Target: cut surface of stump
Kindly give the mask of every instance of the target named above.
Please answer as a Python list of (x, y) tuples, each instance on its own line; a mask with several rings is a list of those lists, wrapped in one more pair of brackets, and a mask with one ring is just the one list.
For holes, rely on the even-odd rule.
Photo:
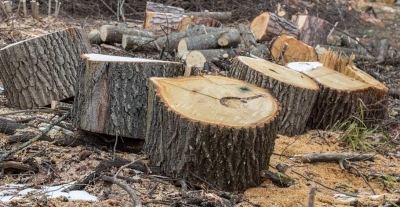
[(78, 71), (85, 67), (85, 61), (80, 58), (80, 54), (90, 52), (91, 48), (88, 39), (84, 30), (76, 27), (67, 29), (12, 44), (0, 50), (0, 76), (5, 89), (6, 96), (13, 106), (24, 109), (39, 107), (50, 105), (52, 100), (63, 100), (74, 96), (74, 85), (76, 81)]
[(281, 35), (275, 39), (271, 45), (271, 49), (270, 49), (272, 57), (283, 64), (291, 62), (303, 62), (318, 61), (318, 57), (316, 52), (313, 47), (307, 45), (293, 37), (285, 35)]
[(74, 124), (76, 128), (82, 129), (87, 131), (111, 135), (115, 135), (132, 138), (145, 139), (148, 83), (148, 77), (174, 77), (183, 75), (184, 71), (181, 63), (135, 58), (122, 57), (94, 54), (85, 54), (81, 56), (87, 61), (87, 67), (80, 72), (77, 86), (78, 90), (74, 102)]
[(239, 191), (261, 184), (260, 171), (268, 168), (270, 156), (273, 150), (276, 133), (276, 125), (279, 108), (277, 101), (265, 90), (238, 80), (219, 76), (195, 76), (182, 78), (150, 78), (149, 99), (145, 151), (153, 163), (160, 166), (163, 171), (170, 176), (179, 177), (199, 178), (211, 183), (221, 189), (232, 191)]
[(317, 82), (320, 86), (319, 95), (311, 113), (308, 123), (309, 126), (314, 129), (326, 129), (333, 126), (335, 123), (345, 121), (353, 115), (358, 117), (361, 112), (360, 103), (364, 96), (369, 96), (372, 86), (369, 84), (362, 82), (326, 67), (321, 66), (313, 70), (303, 72)]
[(305, 75), (287, 68), (265, 60), (246, 57), (242, 56), (238, 56), (233, 61), (228, 76), (233, 77), (269, 90), (277, 99), (281, 105), (282, 108), (279, 115), (278, 129), (278, 133), (290, 136), (300, 134), (305, 131), (307, 121), (311, 113), (318, 94), (318, 85), (311, 79)]

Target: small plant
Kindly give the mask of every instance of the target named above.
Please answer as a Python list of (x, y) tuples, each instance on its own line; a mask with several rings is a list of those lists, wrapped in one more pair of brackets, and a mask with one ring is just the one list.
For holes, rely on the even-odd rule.
[[(360, 118), (354, 117), (350, 118), (342, 123), (336, 123), (333, 128), (334, 130), (338, 130), (342, 131), (342, 135), (340, 137), (339, 141), (344, 144), (351, 147), (353, 150), (357, 150), (366, 151), (374, 150), (376, 145), (377, 144), (381, 143), (382, 139), (376, 142), (376, 137), (380, 137), (386, 139), (386, 135), (382, 134), (379, 126), (373, 127), (371, 128), (367, 127), (363, 120), (364, 120), (364, 114), (363, 107), (359, 107), (361, 108)], [(375, 135), (379, 134), (379, 136)]]

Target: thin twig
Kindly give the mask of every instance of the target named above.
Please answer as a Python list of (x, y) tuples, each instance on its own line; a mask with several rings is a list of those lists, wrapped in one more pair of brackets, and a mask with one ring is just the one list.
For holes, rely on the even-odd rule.
[(107, 3), (102, 0), (100, 0), (113, 14), (117, 15), (117, 13), (108, 5), (107, 4)]
[(375, 191), (368, 181), (363, 174), (359, 172), (359, 171), (355, 166), (351, 165), (348, 166), (352, 168), (357, 172), (358, 175), (362, 177), (365, 182), (369, 187), (375, 196), (376, 195), (377, 195)]
[(21, 145), (5, 153), (0, 156), (0, 162), (2, 162), (8, 157), (23, 149), (36, 142), (39, 141), (45, 137), (44, 135), (51, 130), (52, 127), (58, 124), (69, 116), (71, 112), (67, 112), (61, 117), (57, 120), (51, 124), (47, 126), (45, 130), (44, 130), (38, 135)]
[(103, 180), (110, 182), (119, 186), (127, 192), (130, 196), (133, 201), (135, 207), (142, 207), (142, 205), (140, 199), (136, 194), (134, 190), (128, 185), (120, 180), (116, 178), (104, 175), (102, 177)]

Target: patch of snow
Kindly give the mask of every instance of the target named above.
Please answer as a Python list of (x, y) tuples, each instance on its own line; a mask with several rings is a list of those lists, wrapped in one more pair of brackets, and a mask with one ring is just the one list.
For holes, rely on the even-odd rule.
[(293, 70), (301, 72), (305, 72), (310, 71), (318, 67), (323, 66), (323, 64), (319, 62), (291, 62), (286, 65), (287, 67)]
[(18, 199), (23, 199), (27, 195), (37, 195), (37, 197), (44, 194), (48, 199), (60, 197), (62, 196), (66, 198), (70, 201), (94, 201), (92, 202), (99, 201), (97, 197), (92, 195), (85, 191), (81, 190), (75, 190), (67, 192), (61, 192), (71, 186), (74, 182), (66, 184), (55, 186), (44, 186), (40, 189), (29, 188), (25, 188), (25, 186), (20, 184), (11, 184), (0, 186), (0, 202), (7, 202)]

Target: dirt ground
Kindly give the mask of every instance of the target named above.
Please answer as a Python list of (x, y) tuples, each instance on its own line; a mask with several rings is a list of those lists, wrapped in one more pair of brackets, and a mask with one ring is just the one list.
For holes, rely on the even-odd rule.
[[(389, 118), (382, 124), (383, 132), (371, 134), (368, 138), (374, 149), (363, 153), (371, 153), (375, 155), (373, 161), (350, 162), (345, 166), (332, 162), (303, 163), (298, 159), (301, 155), (313, 153), (340, 153), (357, 151), (339, 141), (342, 135), (341, 131), (310, 131), (303, 135), (292, 137), (279, 136), (276, 140), (274, 153), (271, 158), (270, 171), (277, 172), (275, 165), (282, 164), (289, 166), (286, 173), (296, 184), (287, 188), (279, 187), (270, 180), (265, 178), (261, 186), (243, 191), (243, 199), (234, 206), (309, 206), (310, 191), (315, 190), (314, 206), (399, 206), (400, 200), (400, 99), (389, 99)], [(6, 183), (25, 184), (25, 187), (18, 187), (15, 195), (28, 186), (35, 188), (43, 186), (58, 185), (80, 180), (96, 168), (102, 160), (110, 160), (113, 156), (113, 143), (72, 146), (56, 146), (53, 142), (41, 141), (16, 154), (17, 159), (33, 157), (35, 162), (43, 166), (47, 163), (49, 171), (40, 170), (36, 173), (18, 170), (3, 170), (0, 175), (0, 192)], [(44, 17), (39, 21), (28, 18), (16, 18), (11, 21), (3, 19), (0, 23), (0, 39), (6, 43), (10, 43), (38, 36), (71, 26), (83, 26), (87, 32), (104, 24), (118, 23), (111, 20), (61, 15), (61, 17)], [(133, 206), (133, 202), (126, 192), (118, 186), (98, 180), (92, 185), (87, 186), (84, 190), (98, 198), (98, 202), (71, 201), (67, 198), (47, 199), (40, 193), (28, 194), (22, 199), (17, 199), (10, 202), (0, 202), (0, 206)], [(130, 186), (134, 189), (145, 206), (195, 206), (181, 203), (180, 187), (168, 178), (158, 175), (143, 175), (132, 169), (126, 168), (120, 172), (119, 176), (136, 178), (138, 182), (131, 182)], [(371, 24), (367, 27), (348, 24), (348, 30), (366, 42), (376, 38), (388, 38), (392, 46), (393, 54), (400, 50), (400, 6), (374, 3), (373, 6), (383, 25), (379, 26)], [(383, 65), (379, 67), (358, 63), (361, 68), (378, 72), (383, 82), (390, 88), (400, 90), (400, 66)], [(30, 117), (52, 120), (54, 114), (30, 112), (4, 116), (9, 119), (18, 120)], [(115, 155), (129, 160), (143, 159), (144, 155), (139, 152), (120, 148)], [(102, 48), (102, 53), (139, 57), (151, 57), (151, 54), (139, 54), (106, 48)], [(4, 94), (0, 94), (0, 113), (19, 111), (10, 106)], [(0, 133), (0, 151), (5, 152), (20, 143), (8, 144), (8, 136)], [(202, 195), (208, 194), (205, 189), (194, 189), (190, 193)], [(105, 173), (113, 176), (119, 169), (112, 168)], [(41, 127), (40, 123), (33, 121), (28, 123), (34, 128)], [(127, 22), (127, 26), (136, 26), (140, 20)], [(133, 144), (140, 148), (140, 144), (128, 141), (122, 145)], [(344, 196), (341, 192), (355, 195), (359, 197)], [(52, 132), (59, 135), (65, 132), (61, 130)], [(99, 51), (97, 45), (94, 50)], [(66, 124), (71, 122), (67, 119)]]

